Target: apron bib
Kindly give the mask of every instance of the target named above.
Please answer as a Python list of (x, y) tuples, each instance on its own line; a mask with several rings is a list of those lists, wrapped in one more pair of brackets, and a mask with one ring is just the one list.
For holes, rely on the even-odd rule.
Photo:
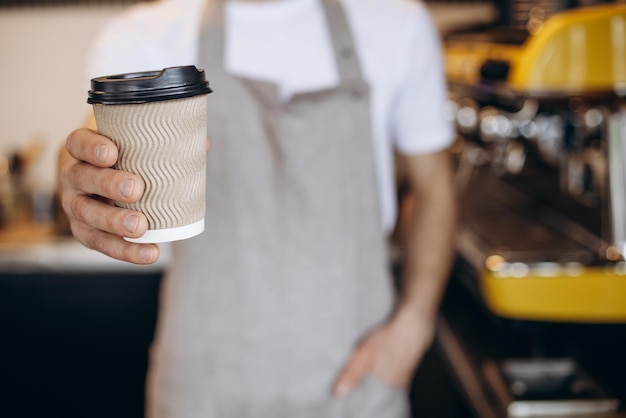
[(341, 5), (337, 1), (323, 0), (341, 83), (335, 88), (297, 95), (281, 103), (276, 85), (229, 75), (224, 70), (223, 2), (212, 0), (201, 32), (199, 61), (216, 91), (210, 96), (208, 132), (211, 143), (207, 169), (207, 208), (205, 233), (197, 237), (174, 244), (174, 262), (162, 285), (158, 329), (152, 349), (148, 381), (148, 415), (152, 418), (405, 418), (408, 414), (406, 395), (369, 378), (348, 399), (338, 400), (331, 395), (332, 384), (361, 336), (389, 316), (394, 299), (380, 215), (371, 139), (368, 88), (361, 74), (352, 39)]

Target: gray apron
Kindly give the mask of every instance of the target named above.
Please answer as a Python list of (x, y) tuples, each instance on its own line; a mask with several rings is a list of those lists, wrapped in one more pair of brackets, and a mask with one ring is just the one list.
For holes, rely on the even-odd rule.
[(174, 262), (162, 285), (159, 322), (152, 350), (148, 381), (148, 415), (152, 418), (399, 418), (409, 416), (406, 395), (370, 377), (350, 396), (342, 400), (332, 397), (332, 384), (359, 340), (369, 330), (387, 319), (395, 299), (388, 271), (385, 238), (382, 229), (371, 139), (369, 97), (342, 7), (337, 1), (323, 0), (341, 82), (335, 88), (295, 95), (287, 102), (280, 102), (277, 86), (224, 73), (223, 2), (218, 0), (209, 8), (201, 36), (199, 58), (215, 91), (209, 98), (209, 137), (213, 143), (208, 157), (206, 230), (201, 236), (174, 244)]

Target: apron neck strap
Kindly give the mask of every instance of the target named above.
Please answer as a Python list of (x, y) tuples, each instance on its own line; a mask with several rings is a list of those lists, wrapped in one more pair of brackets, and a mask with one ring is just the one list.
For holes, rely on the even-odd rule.
[[(339, 0), (320, 0), (323, 5), (331, 40), (340, 83), (363, 79), (352, 34), (343, 8)], [(208, 0), (205, 9), (199, 44), (199, 53), (200, 61), (211, 67), (207, 69), (209, 73), (224, 70), (224, 64), (225, 42), (224, 7), (225, 0)]]
[(356, 47), (353, 38), (352, 33), (343, 8), (339, 0), (322, 0), (328, 25), (340, 82), (353, 81), (362, 79), (361, 69), (356, 51)]

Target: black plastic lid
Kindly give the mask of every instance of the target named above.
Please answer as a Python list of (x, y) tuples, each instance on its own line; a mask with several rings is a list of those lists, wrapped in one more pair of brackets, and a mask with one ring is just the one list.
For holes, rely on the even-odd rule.
[(205, 78), (205, 71), (194, 66), (167, 67), (163, 70), (113, 75), (95, 78), (91, 80), (91, 89), (88, 93), (88, 103), (113, 105), (118, 104), (137, 104), (190, 97), (198, 95), (212, 93), (208, 82)]

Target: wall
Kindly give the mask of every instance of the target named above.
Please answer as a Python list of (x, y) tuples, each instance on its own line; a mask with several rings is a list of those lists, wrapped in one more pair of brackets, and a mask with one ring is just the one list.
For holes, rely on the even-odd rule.
[(0, 9), (0, 154), (11, 154), (19, 147), (34, 140), (42, 141), (44, 145), (41, 156), (33, 170), (33, 187), (53, 190), (55, 184), (56, 152), (69, 132), (81, 124), (89, 108), (85, 101), (88, 87), (83, 85), (85, 78), (83, 71), (86, 53), (104, 21), (122, 10), (122, 6), (82, 7), (21, 8)]
[[(13, 153), (17, 148), (34, 140), (43, 142), (45, 146), (42, 156), (32, 171), (29, 186), (35, 189), (55, 190), (56, 152), (70, 131), (80, 126), (88, 109), (86, 95), (89, 87), (83, 71), (86, 52), (104, 22), (110, 17), (122, 11), (124, 6), (60, 7), (0, 9), (0, 156)], [(473, 21), (487, 21), (495, 19), (495, 10), (488, 2), (476, 3), (432, 4), (435, 21), (443, 32), (453, 27)]]

